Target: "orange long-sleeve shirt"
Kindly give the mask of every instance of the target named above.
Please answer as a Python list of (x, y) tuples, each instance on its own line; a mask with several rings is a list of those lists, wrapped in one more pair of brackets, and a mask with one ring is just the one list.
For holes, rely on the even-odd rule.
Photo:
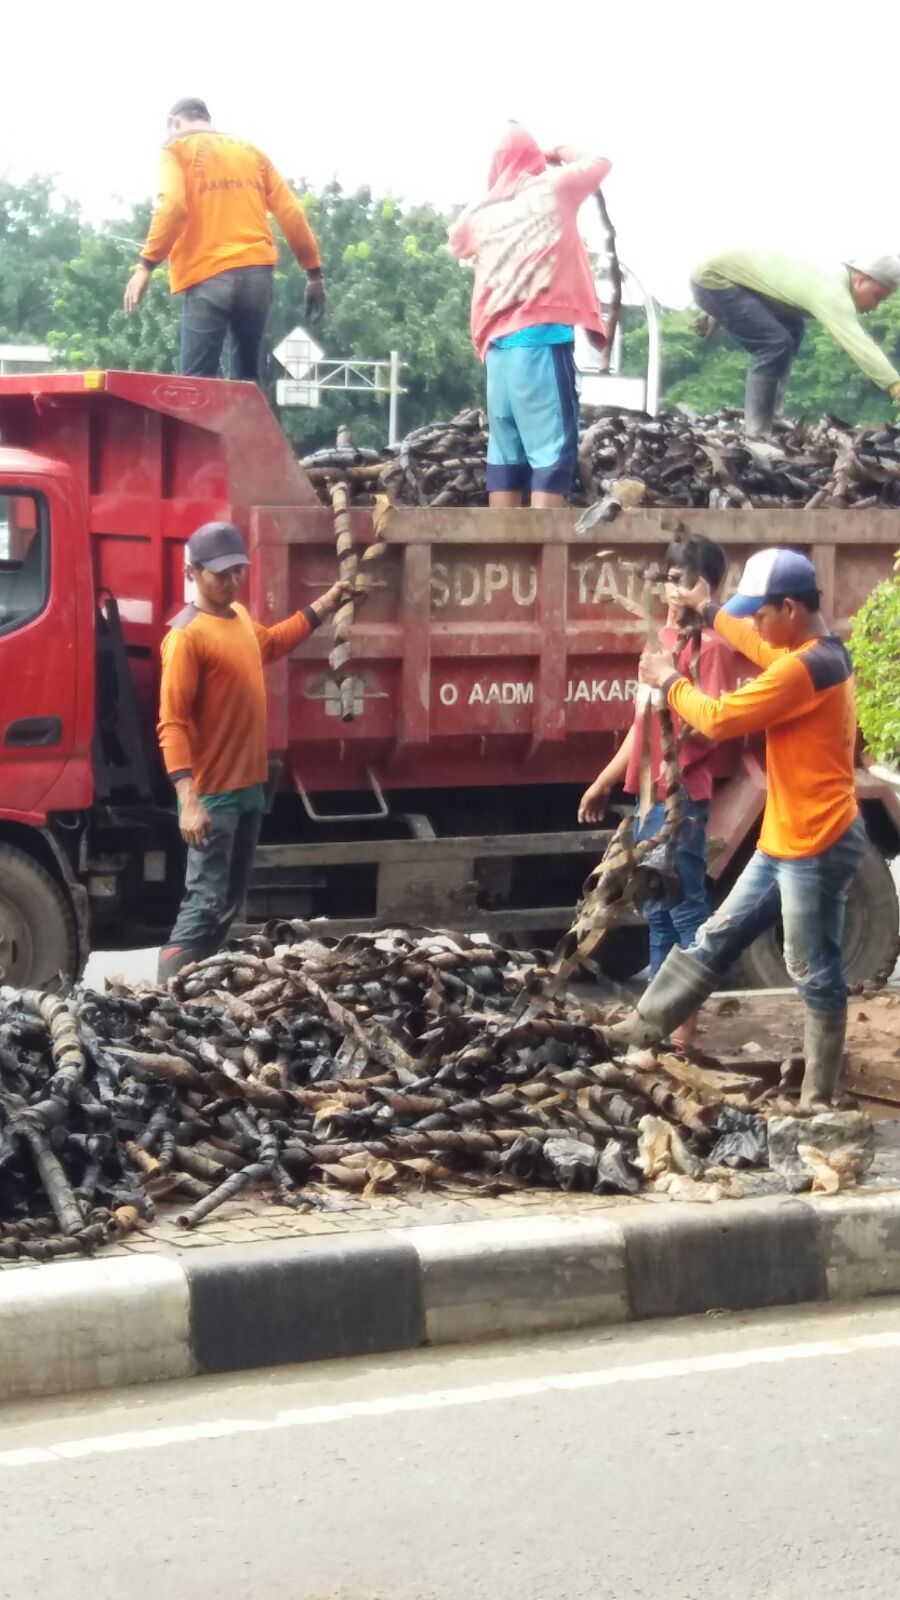
[(302, 611), (269, 628), (253, 621), (243, 606), (235, 603), (230, 617), (213, 616), (188, 605), (174, 620), (161, 645), (162, 667), (158, 737), (166, 769), (171, 778), (191, 774), (200, 795), (220, 794), (266, 781), (268, 774), (266, 695), (263, 667), (291, 652), (320, 622), (313, 610)]
[(274, 265), (278, 255), (267, 214), (275, 216), (297, 261), (307, 270), (321, 268), (317, 242), (302, 205), (265, 155), (248, 142), (205, 128), (172, 139), (162, 150), (160, 194), (140, 259), (156, 266), (168, 257), (172, 293), (178, 293), (222, 272), (245, 266)]
[(837, 635), (807, 640), (795, 650), (775, 649), (764, 643), (750, 620), (734, 618), (720, 609), (715, 616), (715, 629), (732, 647), (762, 668), (760, 676), (716, 700), (702, 693), (681, 676), (666, 684), (668, 703), (686, 723), (715, 742), (764, 731), (766, 738), (767, 798), (759, 841), (761, 851), (778, 858), (803, 858), (824, 852), (846, 831), (858, 814), (854, 776), (856, 720), (851, 659)]

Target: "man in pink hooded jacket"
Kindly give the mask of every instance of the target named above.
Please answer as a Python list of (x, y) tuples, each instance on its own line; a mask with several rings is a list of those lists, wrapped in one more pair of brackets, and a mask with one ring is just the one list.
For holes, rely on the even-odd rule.
[(578, 409), (574, 360), (574, 328), (581, 325), (598, 343), (606, 338), (591, 266), (577, 227), (578, 210), (611, 170), (609, 160), (584, 156), (562, 147), (545, 153), (523, 128), (513, 123), (493, 156), (487, 196), (466, 208), (449, 233), (450, 250), (460, 259), (474, 259), (475, 271), (471, 316), (473, 343), (486, 365), (489, 430), (487, 485), (491, 507), (520, 506), (529, 490), (532, 507), (564, 506), (571, 492), (577, 459)]

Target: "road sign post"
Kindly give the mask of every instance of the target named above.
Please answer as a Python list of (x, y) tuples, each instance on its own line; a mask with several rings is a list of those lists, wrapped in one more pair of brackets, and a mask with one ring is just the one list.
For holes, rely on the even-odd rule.
[(288, 374), (288, 378), (277, 380), (276, 399), (279, 406), (318, 406), (322, 393), (335, 392), (388, 394), (389, 398), (388, 444), (397, 443), (399, 428), (399, 398), (405, 391), (399, 382), (403, 365), (398, 351), (391, 351), (388, 360), (358, 360), (354, 358), (325, 358), (324, 352), (303, 327), (298, 326), (273, 350), (274, 357)]

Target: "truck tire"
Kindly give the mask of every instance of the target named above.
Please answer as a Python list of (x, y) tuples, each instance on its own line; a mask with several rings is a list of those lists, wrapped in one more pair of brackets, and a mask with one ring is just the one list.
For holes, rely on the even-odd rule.
[(76, 928), (72, 907), (63, 890), (42, 865), (14, 846), (0, 844), (0, 982), (17, 987), (50, 987), (61, 977), (70, 979), (75, 974), (78, 954)]
[[(886, 980), (896, 960), (898, 951), (898, 897), (889, 866), (879, 851), (870, 843), (848, 898), (844, 937), (844, 951), (848, 983), (852, 985), (878, 978)], [(736, 987), (765, 988), (791, 986), (782, 954), (783, 935), (780, 923), (745, 951), (731, 973)]]

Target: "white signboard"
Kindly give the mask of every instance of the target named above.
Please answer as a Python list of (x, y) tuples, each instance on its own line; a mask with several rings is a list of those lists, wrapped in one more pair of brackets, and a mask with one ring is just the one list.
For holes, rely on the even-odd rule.
[(292, 378), (276, 380), (276, 402), (278, 406), (303, 406), (318, 407), (320, 403), (320, 389), (317, 384), (308, 382), (296, 381)]
[(273, 350), (274, 357), (294, 381), (300, 381), (308, 377), (315, 364), (323, 359), (324, 351), (301, 325), (297, 325)]

